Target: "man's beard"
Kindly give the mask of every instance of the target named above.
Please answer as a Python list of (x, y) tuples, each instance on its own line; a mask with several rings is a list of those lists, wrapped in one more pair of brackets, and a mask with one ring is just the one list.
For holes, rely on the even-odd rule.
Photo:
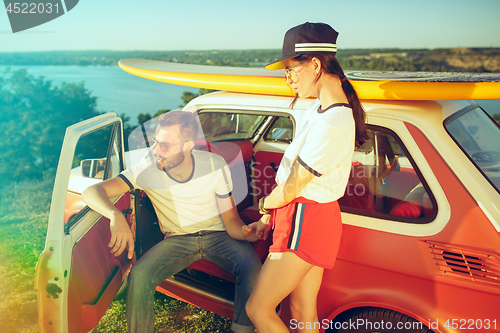
[(178, 166), (179, 165), (183, 162), (185, 158), (184, 153), (179, 153), (168, 158), (168, 160), (163, 158), (159, 155), (155, 155), (156, 159), (156, 164), (158, 169), (163, 171), (167, 171)]

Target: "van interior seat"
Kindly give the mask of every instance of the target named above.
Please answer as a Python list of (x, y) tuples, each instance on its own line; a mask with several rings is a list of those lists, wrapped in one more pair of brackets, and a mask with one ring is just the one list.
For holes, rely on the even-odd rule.
[(389, 212), (401, 201), (417, 186), (420, 184), (420, 180), (414, 169), (409, 167), (400, 167), (389, 175), (384, 181), (382, 185), (381, 184), (383, 194), (387, 197), (387, 211)]
[(231, 141), (211, 142), (200, 139), (197, 139), (194, 149), (198, 150), (209, 151), (219, 155), (223, 157), (229, 168), (233, 185), (233, 192), (234, 198), (238, 203), (238, 211), (242, 210), (252, 205), (252, 199), (248, 192), (249, 192), (250, 172), (250, 167), (253, 151), (253, 144), (249, 141)]
[(259, 151), (255, 153), (254, 160), (256, 161), (253, 165), (254, 172), (253, 189), (254, 195), (258, 201), (262, 197), (270, 194), (272, 190), (276, 185), (276, 172), (280, 164), (283, 157), (283, 152)]
[(409, 217), (414, 218), (423, 217), (427, 217), (431, 215), (433, 210), (432, 203), (423, 185), (420, 183), (411, 190), (409, 194), (392, 209), (390, 213), (391, 215)]
[(236, 157), (240, 154), (244, 163), (250, 163), (253, 153), (253, 144), (249, 141), (224, 141), (220, 142), (215, 142), (211, 144), (219, 149), (221, 156), (223, 156), (227, 163), (230, 167), (233, 163), (237, 163)]
[(340, 206), (343, 206), (351, 208), (375, 212), (375, 195), (372, 190), (374, 186), (372, 177), (370, 177), (369, 166), (366, 166), (359, 162), (353, 162), (344, 196), (338, 200)]
[[(353, 162), (346, 189), (344, 196), (338, 200), (341, 206), (373, 212), (389, 213), (420, 183), (420, 179), (413, 168), (405, 167), (397, 167), (387, 176), (383, 180), (377, 177), (376, 167), (369, 165), (364, 165), (359, 162)], [(383, 204), (380, 204), (380, 198), (383, 198)]]

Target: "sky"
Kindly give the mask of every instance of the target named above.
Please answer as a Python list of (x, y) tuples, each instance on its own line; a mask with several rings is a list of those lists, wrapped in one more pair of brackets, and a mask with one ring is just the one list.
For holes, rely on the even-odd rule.
[(6, 11), (0, 12), (0, 52), (74, 50), (196, 50), (247, 49), (281, 49), (284, 33), (290, 28), (305, 22), (326, 22), (340, 33), (337, 42), (338, 48), (431, 48), (466, 47), (500, 47), (500, 0), (425, 0), (413, 1), (391, 0), (254, 0), (250, 1), (228, 0), (215, 1), (201, 0), (81, 0), (71, 11), (47, 23), (22, 32), (12, 33)]

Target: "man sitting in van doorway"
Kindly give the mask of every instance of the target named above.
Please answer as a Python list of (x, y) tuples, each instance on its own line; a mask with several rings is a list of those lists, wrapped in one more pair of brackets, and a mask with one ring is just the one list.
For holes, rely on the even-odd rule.
[(148, 154), (137, 163), (117, 176), (90, 187), (83, 192), (82, 197), (87, 205), (110, 220), (111, 239), (109, 246), (116, 257), (128, 248), (128, 258), (133, 258), (134, 246), (133, 234), (123, 214), (108, 200), (133, 189), (141, 189), (148, 195), (156, 211), (161, 229), (165, 236), (164, 240), (157, 244), (142, 256), (133, 266), (128, 279), (127, 303), (128, 332), (154, 332), (154, 297), (156, 286), (164, 280), (200, 259), (210, 260), (236, 276), (232, 331), (237, 332), (254, 332), (254, 326), (246, 314), (245, 306), (261, 267), (260, 259), (248, 241), (257, 241), (258, 237), (252, 228), (245, 225), (239, 216), (231, 193), (232, 185), (229, 168), (221, 156), (205, 151), (193, 150), (198, 134), (198, 125), (195, 115), (188, 112), (171, 111), (160, 116), (154, 139), (154, 145)]

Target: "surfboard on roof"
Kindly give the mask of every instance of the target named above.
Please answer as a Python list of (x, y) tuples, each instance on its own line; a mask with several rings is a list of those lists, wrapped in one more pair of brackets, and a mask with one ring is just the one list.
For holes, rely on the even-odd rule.
[[(410, 72), (346, 71), (346, 75), (356, 90), (360, 99), (395, 100), (447, 100), (500, 99), (500, 73)], [(294, 96), (294, 92), (286, 83), (284, 71), (269, 71), (262, 68), (245, 68), (183, 64), (141, 59), (125, 59), (119, 61), (119, 66), (128, 73), (148, 79), (173, 84), (198, 88), (257, 94)]]

